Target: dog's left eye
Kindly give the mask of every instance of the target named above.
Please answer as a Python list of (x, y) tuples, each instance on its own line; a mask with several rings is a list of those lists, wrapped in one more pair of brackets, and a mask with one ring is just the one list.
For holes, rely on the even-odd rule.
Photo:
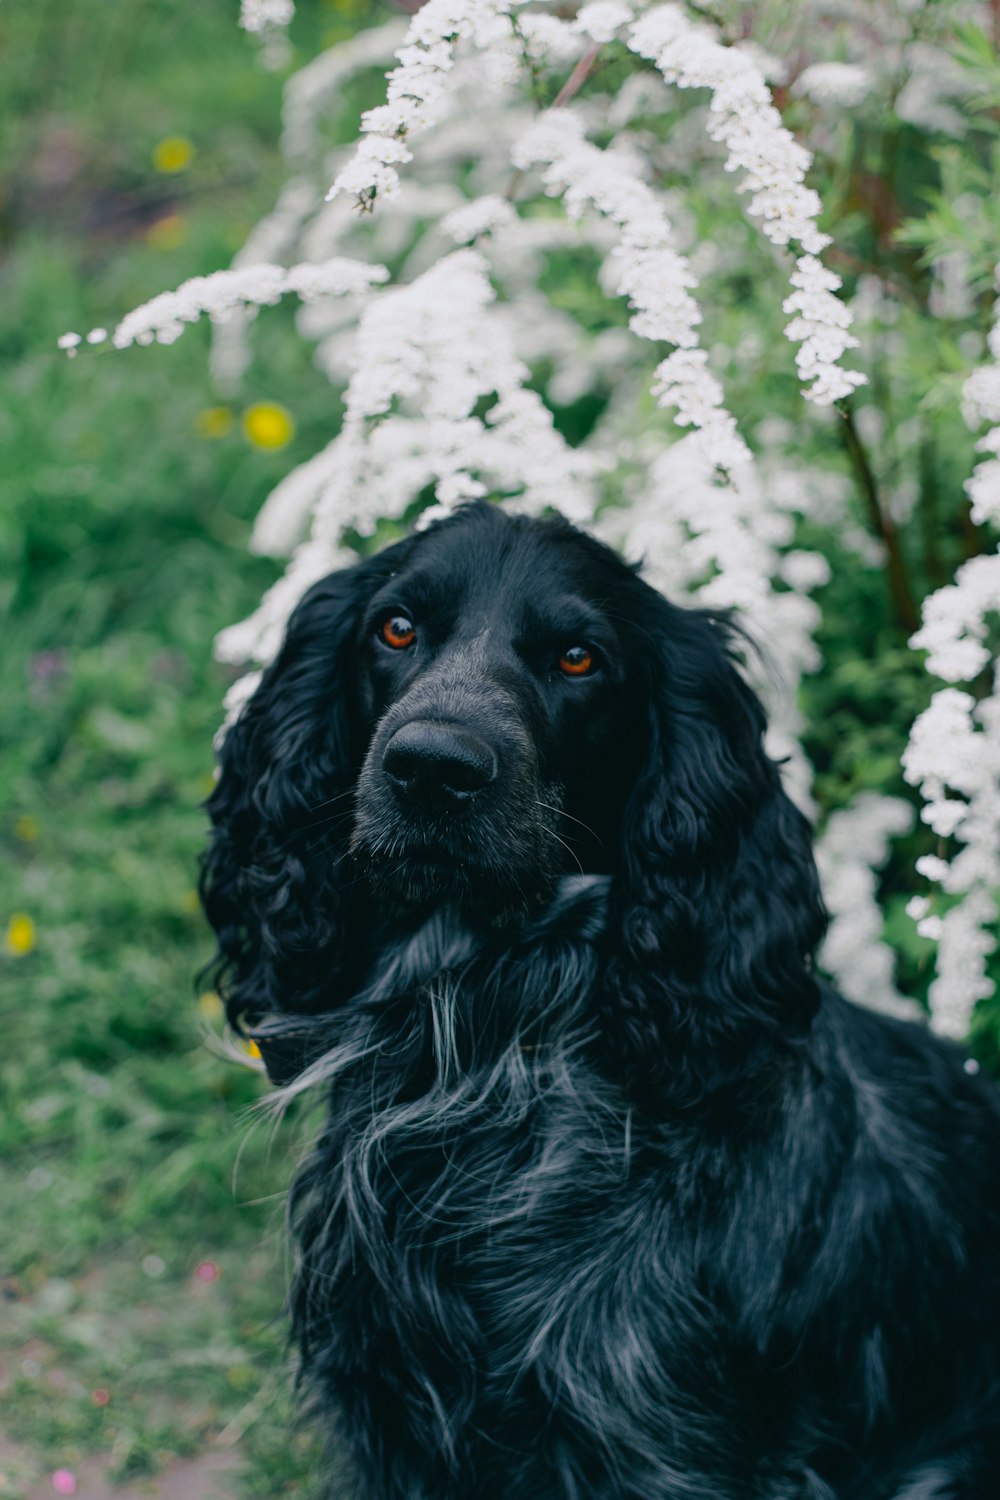
[(583, 645), (574, 645), (566, 650), (559, 658), (559, 668), (564, 674), (572, 676), (582, 676), (591, 672), (595, 666), (593, 654)]
[(380, 630), (381, 637), (385, 643), (395, 649), (404, 649), (412, 645), (416, 637), (415, 627), (408, 618), (400, 614), (393, 614), (384, 621)]

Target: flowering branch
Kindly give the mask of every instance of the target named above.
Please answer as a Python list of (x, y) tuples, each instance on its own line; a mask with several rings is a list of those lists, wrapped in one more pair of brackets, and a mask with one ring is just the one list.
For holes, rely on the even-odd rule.
[(180, 337), (186, 324), (196, 322), (204, 313), (221, 322), (236, 309), (272, 305), (291, 292), (306, 302), (332, 296), (363, 294), (376, 284), (387, 281), (389, 273), (384, 267), (338, 257), (319, 264), (304, 263), (290, 268), (264, 263), (193, 278), (171, 292), (162, 293), (128, 314), (116, 327), (111, 343), (120, 350), (134, 344), (147, 345), (155, 341), (168, 345)]
[[(921, 816), (942, 841), (953, 837), (959, 847), (953, 857), (924, 856), (917, 869), (946, 893), (963, 899), (939, 915), (932, 911), (929, 897), (916, 897), (907, 907), (923, 935), (938, 942), (937, 975), (930, 992), (933, 1024), (945, 1035), (964, 1036), (974, 1004), (994, 991), (985, 966), (996, 945), (997, 889), (1000, 885), (1000, 662), (995, 663), (990, 688), (978, 702), (973, 693), (950, 687), (938, 691), (913, 726), (903, 761), (905, 779), (919, 788), (925, 804)], [(948, 683), (973, 683), (990, 665), (993, 656), (987, 643), (988, 619), (1000, 612), (1000, 551), (968, 559), (957, 571), (954, 582), (935, 591), (924, 603), (922, 625), (910, 645), (928, 651), (927, 670)], [(988, 341), (992, 362), (972, 372), (963, 389), (963, 412), (968, 425), (995, 424), (977, 446), (991, 454), (1000, 454), (1000, 295)], [(1000, 463), (993, 457), (978, 465), (967, 485), (975, 519), (981, 524), (1000, 519)], [(995, 279), (1000, 291), (1000, 264)]]
[(413, 160), (407, 141), (441, 120), (448, 109), (448, 76), (453, 69), (455, 43), (460, 39), (472, 40), (480, 50), (510, 43), (513, 35), (508, 15), (513, 0), (428, 0), (411, 20), (403, 45), (396, 54), (400, 65), (387, 76), (387, 103), (362, 115), (363, 136), (350, 163), (340, 172), (329, 192), (330, 199), (341, 193), (353, 194), (360, 208), (371, 212), (377, 200), (394, 197), (399, 191), (398, 167)]
[(726, 171), (745, 173), (739, 190), (752, 192), (747, 211), (772, 243), (781, 246), (797, 241), (803, 251), (790, 278), (794, 289), (783, 310), (799, 314), (784, 330), (789, 339), (802, 345), (795, 358), (807, 398), (822, 406), (840, 400), (866, 381), (862, 373), (840, 369), (838, 362), (843, 353), (859, 341), (850, 333), (850, 313), (835, 295), (841, 281), (815, 258), (831, 242), (815, 223), (822, 205), (816, 192), (803, 185), (812, 158), (783, 125), (762, 75), (746, 54), (721, 44), (705, 27), (692, 23), (677, 5), (665, 3), (644, 14), (629, 30), (628, 46), (639, 55), (653, 60), (666, 81), (684, 88), (709, 88), (711, 93), (709, 136), (727, 147)]

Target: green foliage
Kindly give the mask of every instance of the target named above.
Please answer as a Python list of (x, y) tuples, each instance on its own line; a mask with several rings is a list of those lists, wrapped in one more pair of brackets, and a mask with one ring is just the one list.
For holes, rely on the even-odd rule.
[[(5, 294), (0, 305), (0, 980), (4, 1045), (0, 1053), (0, 1366), (4, 1371), (0, 1493), (34, 1494), (47, 1471), (98, 1465), (120, 1481), (153, 1473), (228, 1438), (242, 1454), (247, 1495), (312, 1495), (319, 1462), (312, 1437), (295, 1433), (282, 1308), (287, 1270), (281, 1206), (304, 1130), (257, 1114), (266, 1091), (258, 1074), (205, 1044), (220, 1025), (211, 1001), (195, 1005), (195, 977), (213, 949), (194, 894), (225, 674), (210, 659), (214, 632), (253, 607), (276, 568), (246, 553), (248, 522), (280, 475), (323, 442), (332, 402), (281, 309), (268, 323), (244, 392), (209, 437), (202, 414), (220, 407), (207, 373), (207, 336), (198, 330), (174, 350), (88, 351), (70, 362), (54, 348), (61, 332), (105, 322), (166, 286), (225, 264), (276, 191), (281, 78), (262, 71), (229, 3), (178, 6), (167, 0), (37, 6), (15, 0), (0, 9), (0, 95), (16, 109), (2, 112), (0, 158), (11, 165), (0, 198)], [(254, 401), (278, 399), (292, 413), (298, 434), (281, 453), (255, 449), (240, 431), (240, 413)], [(191, 141), (190, 165), (171, 176), (155, 170), (156, 144), (173, 136)], [(293, 39), (313, 51), (328, 15), (306, 4)], [(34, 924), (31, 952), (10, 952), (10, 921), (20, 913)]]

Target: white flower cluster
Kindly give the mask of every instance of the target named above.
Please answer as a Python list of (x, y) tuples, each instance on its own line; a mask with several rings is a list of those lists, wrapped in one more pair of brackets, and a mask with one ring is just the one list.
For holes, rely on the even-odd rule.
[(936, 676), (948, 682), (971, 681), (992, 661), (992, 654), (986, 643), (989, 614), (1000, 608), (1000, 552), (971, 558), (959, 567), (953, 583), (940, 588), (925, 601), (921, 627), (911, 639), (911, 647), (928, 651), (927, 668)]
[(831, 405), (865, 382), (865, 377), (856, 372), (844, 371), (837, 362), (846, 349), (857, 345), (859, 340), (849, 332), (853, 316), (848, 307), (835, 295), (841, 285), (841, 279), (814, 256), (808, 254), (799, 258), (790, 279), (795, 290), (782, 304), (784, 313), (797, 314), (784, 330), (787, 337), (800, 346), (796, 354), (796, 364), (808, 398), (820, 405)]
[(354, 36), (327, 49), (316, 58), (292, 75), (285, 87), (282, 116), (283, 120), (282, 151), (289, 160), (308, 160), (316, 148), (318, 122), (327, 108), (336, 101), (339, 92), (350, 78), (366, 67), (387, 63), (403, 40), (407, 23), (401, 19), (390, 19), (385, 24), (361, 30)]
[(740, 189), (751, 193), (747, 213), (761, 221), (764, 234), (777, 246), (797, 242), (803, 251), (791, 280), (796, 290), (784, 309), (800, 313), (785, 330), (792, 341), (806, 341), (796, 360), (807, 398), (822, 405), (841, 399), (866, 381), (862, 374), (842, 369), (836, 361), (859, 341), (849, 333), (850, 314), (835, 295), (840, 280), (820, 266), (814, 257), (831, 242), (815, 223), (822, 205), (817, 194), (803, 184), (811, 157), (783, 125), (758, 67), (746, 52), (721, 45), (707, 29), (690, 21), (678, 5), (666, 3), (643, 15), (630, 30), (628, 44), (637, 54), (653, 60), (665, 79), (683, 88), (711, 89), (709, 136), (727, 148), (726, 170), (744, 173)]
[(913, 808), (903, 800), (870, 792), (860, 794), (850, 807), (832, 814), (816, 847), (816, 857), (831, 921), (819, 962), (848, 997), (876, 1010), (912, 1018), (919, 1014), (919, 1006), (899, 994), (893, 981), (893, 953), (882, 937), (883, 918), (877, 901), (876, 871), (887, 862), (891, 839), (909, 832), (914, 822)]
[[(988, 337), (988, 346), (993, 362), (972, 372), (963, 389), (963, 416), (971, 429), (989, 422), (992, 429), (976, 443), (979, 450), (993, 455), (977, 465), (965, 486), (971, 502), (972, 520), (979, 525), (990, 523), (1000, 528), (1000, 296), (995, 305), (993, 324)], [(1000, 264), (994, 275), (1000, 291)]]
[(250, 32), (260, 33), (272, 28), (283, 28), (288, 26), (295, 13), (294, 0), (241, 0), (240, 26)]
[(869, 69), (860, 64), (831, 61), (814, 64), (804, 69), (795, 80), (794, 92), (811, 99), (814, 103), (832, 106), (839, 109), (849, 109), (857, 107), (871, 92), (875, 81)]
[(693, 425), (710, 432), (717, 463), (722, 469), (747, 460), (750, 452), (735, 433), (735, 422), (722, 405), (722, 390), (707, 369), (707, 356), (697, 348), (701, 311), (691, 292), (698, 284), (685, 257), (672, 247), (671, 232), (663, 207), (652, 190), (635, 174), (625, 153), (601, 150), (587, 140), (582, 119), (570, 109), (558, 109), (543, 114), (515, 146), (512, 155), (514, 166), (523, 171), (535, 164), (544, 164), (543, 183), (548, 194), (562, 197), (568, 214), (580, 217), (590, 206), (619, 226), (621, 242), (612, 250), (608, 265), (610, 288), (627, 299), (634, 310), (629, 325), (639, 337), (674, 344), (680, 352), (666, 359), (655, 374), (658, 404), (677, 407), (679, 425)]
[(208, 276), (192, 278), (173, 291), (162, 293), (128, 314), (117, 326), (112, 336), (112, 344), (121, 350), (133, 344), (172, 343), (180, 337), (186, 325), (197, 321), (204, 313), (221, 322), (236, 309), (273, 305), (290, 292), (307, 301), (350, 294), (359, 296), (389, 277), (384, 267), (338, 257), (319, 264), (303, 263), (289, 268), (267, 263), (216, 272)]
[(567, 65), (580, 55), (583, 43), (579, 29), (574, 23), (544, 12), (511, 11), (510, 15), (513, 33), (520, 45), (524, 61), (535, 67), (554, 67)]
[(633, 18), (633, 7), (618, 0), (594, 0), (580, 9), (575, 19), (575, 28), (599, 44), (607, 44), (614, 40), (616, 36)]
[(344, 192), (353, 195), (361, 206), (371, 209), (378, 198), (391, 198), (399, 191), (398, 167), (413, 159), (406, 140), (441, 120), (449, 107), (449, 75), (453, 69), (455, 44), (459, 39), (468, 40), (478, 49), (510, 48), (513, 37), (509, 16), (512, 0), (428, 0), (412, 19), (402, 46), (396, 54), (400, 65), (387, 76), (387, 103), (366, 112), (362, 118), (363, 136), (350, 163), (341, 171), (330, 190), (330, 198)]
[[(935, 693), (929, 707), (915, 721), (903, 760), (905, 779), (919, 788), (925, 803), (921, 817), (942, 840), (954, 837), (959, 848), (951, 859), (930, 855), (918, 862), (918, 870), (946, 893), (962, 899), (938, 915), (927, 898), (916, 898), (908, 907), (922, 935), (937, 941), (937, 976), (930, 990), (933, 1024), (946, 1035), (964, 1036), (974, 1004), (994, 991), (986, 963), (996, 945), (997, 889), (1000, 885), (1000, 663), (995, 664), (991, 692), (977, 701), (973, 694), (951, 686)], [(971, 558), (959, 567), (953, 583), (939, 589), (925, 600), (921, 626), (910, 645), (928, 652), (927, 669), (943, 681), (972, 683), (995, 659), (988, 643), (990, 620), (1000, 615), (1000, 551)], [(963, 412), (969, 425), (995, 424), (978, 446), (994, 454), (1000, 453), (1000, 296), (988, 344), (994, 362), (972, 373), (963, 389)], [(978, 465), (967, 486), (977, 522), (1000, 522), (1000, 462), (995, 458)]]

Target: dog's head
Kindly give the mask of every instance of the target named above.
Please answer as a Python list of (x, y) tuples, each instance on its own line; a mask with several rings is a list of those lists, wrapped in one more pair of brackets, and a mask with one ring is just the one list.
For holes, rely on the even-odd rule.
[(356, 713), (367, 745), (358, 780), (351, 848), (381, 902), (420, 906), (456, 902), (474, 916), (498, 925), (524, 914), (544, 899), (563, 870), (610, 870), (616, 860), (625, 788), (639, 766), (639, 692), (631, 674), (617, 595), (633, 581), (630, 572), (609, 552), (562, 523), (538, 524), (481, 505), (386, 556), (362, 612), (355, 653)]
[(207, 911), (219, 935), (231, 1015), (334, 1008), (360, 982), (378, 934), (447, 904), (487, 931), (515, 925), (544, 903), (562, 874), (600, 872), (612, 876), (606, 1002), (617, 1010), (619, 1045), (639, 1054), (694, 1025), (710, 1001), (780, 1020), (812, 1010), (808, 957), (823, 927), (806, 826), (780, 789), (777, 770), (762, 751), (763, 711), (729, 659), (729, 629), (715, 617), (671, 606), (611, 551), (558, 519), (539, 523), (480, 503), (314, 586), (293, 615), (282, 651), (224, 743), (219, 784), (209, 803), (215, 830), (202, 881)]

